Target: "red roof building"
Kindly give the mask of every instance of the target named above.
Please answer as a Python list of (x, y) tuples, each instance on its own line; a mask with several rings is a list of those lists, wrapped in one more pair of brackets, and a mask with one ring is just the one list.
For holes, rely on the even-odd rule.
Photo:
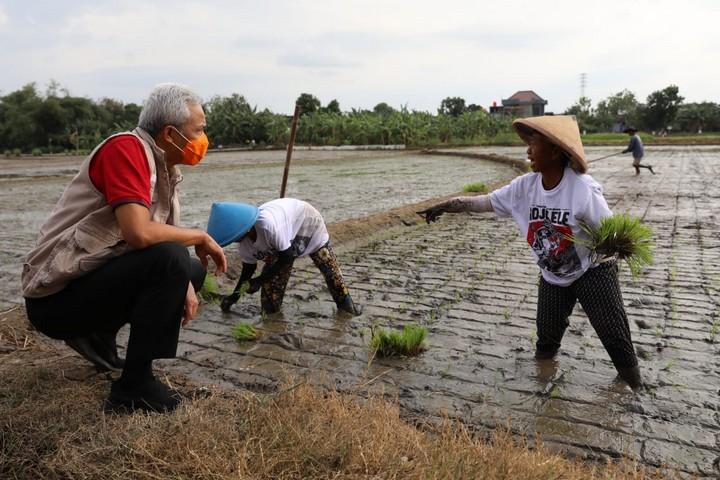
[(548, 102), (532, 90), (518, 91), (507, 99), (502, 99), (502, 108), (494, 107), (496, 113), (500, 113), (514, 117), (520, 117), (541, 116), (545, 114), (545, 106)]

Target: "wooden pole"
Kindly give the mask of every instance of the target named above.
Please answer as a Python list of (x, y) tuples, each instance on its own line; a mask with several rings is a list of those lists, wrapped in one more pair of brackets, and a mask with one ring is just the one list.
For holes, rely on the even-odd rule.
[(300, 114), (300, 107), (296, 103), (293, 117), (289, 141), (288, 144), (285, 164), (280, 193), (280, 199), (285, 197), (290, 164), (297, 131), (297, 127)]
[(590, 160), (586, 163), (593, 163), (597, 161), (602, 160), (615, 156), (622, 154), (622, 152), (618, 152), (616, 153), (615, 153), (598, 158)]

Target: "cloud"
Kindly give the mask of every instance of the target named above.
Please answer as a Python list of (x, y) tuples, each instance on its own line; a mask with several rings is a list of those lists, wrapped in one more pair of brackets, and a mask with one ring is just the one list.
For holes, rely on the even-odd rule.
[(359, 63), (348, 61), (339, 55), (311, 52), (289, 52), (279, 56), (277, 61), (279, 65), (286, 66), (315, 69), (317, 68), (324, 69), (350, 68), (358, 66)]
[(2, 5), (0, 5), (0, 29), (3, 29), (9, 22), (9, 17)]
[[(271, 2), (242, 2), (223, 0), (180, 2), (172, 0), (39, 0), (5, 3), (0, 12), (0, 65), (13, 65), (0, 76), (0, 90), (7, 92), (33, 80), (41, 84), (54, 77), (75, 94), (139, 101), (157, 81), (184, 81), (205, 95), (240, 93), (261, 108), (288, 111), (300, 91), (313, 93), (325, 101), (336, 97), (344, 108), (357, 107), (369, 108), (381, 101), (423, 110), (435, 110), (444, 96), (463, 96), (469, 102), (488, 105), (521, 89), (533, 89), (549, 100), (552, 111), (562, 111), (579, 96), (579, 72), (588, 72), (587, 93), (595, 102), (626, 87), (643, 99), (652, 91), (676, 82), (688, 100), (719, 100), (714, 80), (720, 76), (720, 65), (709, 60), (717, 56), (713, 46), (720, 43), (720, 31), (714, 24), (720, 13), (720, 3), (715, 0), (687, 0), (681, 5), (669, 0), (637, 0), (630, 9), (628, 1), (584, 2), (581, 9), (576, 1), (496, 0), (492, 2), (472, 0), (343, 0), (275, 0)], [(31, 17), (38, 25), (30, 26), (26, 20)]]

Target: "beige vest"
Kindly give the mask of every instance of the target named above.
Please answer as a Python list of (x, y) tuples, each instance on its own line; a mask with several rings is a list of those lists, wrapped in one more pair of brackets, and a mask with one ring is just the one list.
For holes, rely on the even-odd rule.
[[(63, 289), (69, 282), (98, 268), (113, 258), (128, 252), (131, 248), (124, 240), (113, 209), (106, 201), (105, 196), (94, 187), (89, 175), (90, 162), (97, 152), (113, 135), (97, 146), (83, 162), (78, 173), (66, 188), (50, 216), (42, 226), (36, 245), (25, 258), (22, 275), (23, 296), (30, 298), (38, 298), (53, 294)], [(164, 153), (146, 131), (137, 128), (132, 132), (127, 132), (140, 140), (144, 148), (151, 173), (151, 205), (150, 212), (152, 221), (174, 225), (178, 225), (179, 211), (177, 184), (183, 179), (177, 167), (168, 167), (164, 160)]]

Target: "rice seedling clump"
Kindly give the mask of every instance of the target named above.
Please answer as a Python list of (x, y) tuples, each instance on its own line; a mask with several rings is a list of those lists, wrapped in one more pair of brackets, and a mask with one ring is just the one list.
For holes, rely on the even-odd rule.
[(597, 228), (580, 221), (580, 227), (587, 235), (587, 239), (573, 238), (573, 241), (589, 249), (595, 261), (601, 261), (606, 258), (613, 257), (626, 261), (634, 277), (638, 276), (645, 267), (651, 265), (653, 261), (653, 248), (652, 229), (638, 218), (625, 214), (618, 214), (603, 218)]
[(253, 325), (245, 323), (238, 323), (233, 329), (233, 336), (238, 342), (253, 341), (259, 338), (259, 333)]
[(473, 183), (467, 184), (463, 187), (463, 192), (470, 193), (470, 192), (479, 193), (483, 193), (487, 192), (488, 189), (486, 184), (482, 182), (477, 182)]
[(378, 329), (373, 331), (371, 342), (371, 347), (378, 355), (383, 357), (398, 356), (415, 356), (422, 352), (426, 347), (427, 329), (416, 325), (406, 325), (402, 331)]

